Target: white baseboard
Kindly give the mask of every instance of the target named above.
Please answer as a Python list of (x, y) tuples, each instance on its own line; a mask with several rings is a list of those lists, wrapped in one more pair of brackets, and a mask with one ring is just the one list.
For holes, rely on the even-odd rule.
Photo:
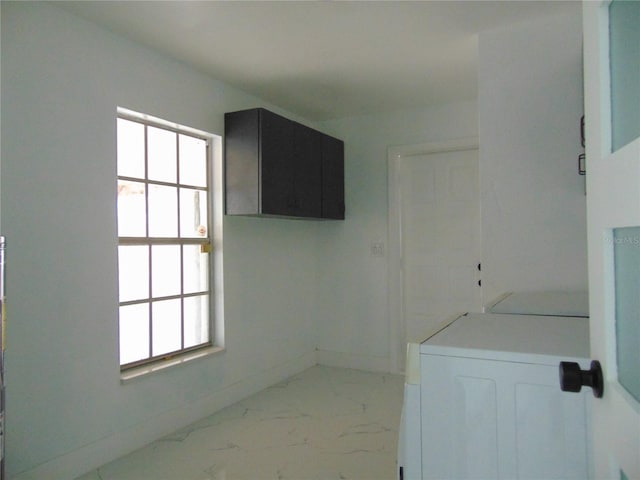
[(389, 357), (385, 356), (364, 355), (318, 349), (317, 352), (317, 363), (321, 365), (362, 370), (369, 371), (387, 373), (391, 372)]
[(44, 479), (71, 480), (113, 460), (127, 454), (198, 420), (206, 417), (221, 409), (305, 370), (317, 364), (317, 351), (312, 351), (288, 362), (259, 372), (224, 388), (208, 396), (191, 403), (150, 418), (135, 426), (99, 440), (46, 462), (33, 469), (13, 476), (10, 480), (40, 480)]

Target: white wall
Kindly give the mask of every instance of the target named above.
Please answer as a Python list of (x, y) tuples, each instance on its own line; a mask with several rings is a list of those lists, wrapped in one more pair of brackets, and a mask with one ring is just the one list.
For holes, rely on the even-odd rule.
[(390, 146), (419, 144), (434, 141), (477, 136), (477, 107), (475, 102), (464, 102), (435, 108), (349, 118), (327, 122), (321, 126), (327, 131), (345, 140), (345, 160), (346, 222), (332, 225), (318, 233), (320, 239), (319, 290), (319, 319), (316, 332), (320, 363), (376, 370), (388, 370), (390, 366), (390, 330), (388, 296), (388, 251), (384, 257), (372, 257), (370, 249), (372, 242), (384, 242), (388, 248), (387, 215), (387, 154)]
[(484, 294), (487, 301), (504, 291), (535, 289), (587, 289), (586, 218), (586, 202), (584, 192), (584, 178), (577, 173), (577, 155), (582, 152), (580, 145), (579, 124), (582, 113), (581, 6), (577, 1), (575, 15), (550, 18), (481, 34), (479, 40), (479, 124), (482, 221), (482, 257)]
[(10, 258), (8, 264), (7, 420), (6, 439), (8, 475), (38, 468), (22, 478), (69, 478), (307, 367), (315, 363), (315, 343), (310, 333), (316, 296), (316, 233), (325, 223), (247, 218), (225, 218), (225, 276), (226, 352), (121, 386), (117, 356), (116, 234), (115, 211), (115, 118), (117, 105), (217, 134), (223, 134), (223, 112), (267, 104), (71, 15), (52, 4), (2, 2), (2, 232), (8, 239)]
[(319, 361), (326, 364), (378, 370), (390, 369), (389, 329), (396, 324), (389, 319), (387, 258), (371, 257), (371, 242), (387, 241), (387, 150), (389, 146), (417, 144), (479, 135), (481, 180), (483, 293), (486, 301), (505, 291), (533, 289), (559, 289), (574, 290), (586, 288), (586, 222), (584, 179), (577, 174), (577, 155), (580, 151), (579, 120), (582, 114), (581, 29), (580, 3), (576, 2), (576, 14), (517, 25), (507, 29), (480, 35), (479, 100), (419, 110), (350, 118), (325, 122), (321, 127), (345, 140), (346, 150), (345, 164), (347, 220), (319, 231), (319, 320), (316, 328)]

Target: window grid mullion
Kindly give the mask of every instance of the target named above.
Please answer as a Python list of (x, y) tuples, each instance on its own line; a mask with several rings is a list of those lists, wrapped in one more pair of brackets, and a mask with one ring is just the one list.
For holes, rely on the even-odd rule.
[(176, 182), (173, 186), (175, 187), (176, 194), (177, 216), (177, 230), (179, 238), (183, 236), (182, 231), (181, 212), (180, 183), (180, 179), (179, 166), (180, 162), (179, 145), (179, 137), (177, 132), (174, 132), (176, 138), (175, 145), (175, 166)]
[(185, 337), (184, 298), (184, 246), (180, 246), (181, 257), (180, 272), (181, 280), (180, 285), (181, 285), (180, 308), (181, 334), (181, 348), (184, 349), (185, 347)]
[(205, 290), (191, 293), (187, 293), (182, 295), (178, 294), (174, 295), (170, 295), (159, 297), (151, 297), (142, 299), (132, 300), (120, 302), (119, 306), (124, 306), (137, 305), (147, 303), (151, 301), (158, 301), (171, 300), (183, 298), (192, 298), (200, 296), (205, 296), (209, 295), (209, 291)]
[[(178, 238), (183, 236), (182, 228), (181, 207), (181, 193), (179, 185), (181, 183), (180, 172), (180, 164), (181, 160), (180, 153), (180, 137), (178, 132), (175, 132), (176, 140), (176, 177), (177, 181), (176, 184), (177, 206)], [(184, 349), (184, 298), (181, 297), (184, 293), (184, 245), (180, 245), (180, 291), (181, 295), (180, 304), (180, 341), (181, 349)]]
[(119, 237), (119, 245), (128, 246), (143, 245), (141, 246), (150, 245), (187, 245), (200, 246), (210, 244), (210, 239), (206, 237), (174, 238), (176, 237), (155, 237), (151, 238), (145, 237)]
[[(153, 354), (153, 297), (153, 266), (152, 262), (153, 258), (152, 245), (148, 244), (148, 257), (149, 273), (148, 284), (149, 292), (148, 315), (148, 344), (149, 346), (147, 359), (152, 358)], [(144, 164), (145, 186), (145, 213), (146, 235), (149, 239), (150, 232), (149, 227), (149, 185), (148, 180), (149, 162), (148, 125), (144, 124)]]
[(133, 182), (143, 183), (146, 185), (153, 185), (173, 187), (186, 188), (201, 191), (208, 192), (208, 188), (200, 186), (194, 185), (184, 184), (176, 182), (170, 182), (158, 180), (145, 179), (141, 178), (121, 175), (118, 175), (118, 180), (130, 181)]

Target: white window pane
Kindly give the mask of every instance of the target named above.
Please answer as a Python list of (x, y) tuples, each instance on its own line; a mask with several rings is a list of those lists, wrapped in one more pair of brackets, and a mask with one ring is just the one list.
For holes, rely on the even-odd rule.
[(121, 306), (119, 310), (120, 362), (121, 365), (144, 359), (149, 357), (149, 333), (148, 304), (137, 304), (139, 305)]
[(152, 294), (154, 298), (173, 295), (177, 295), (181, 293), (180, 265), (180, 246), (176, 245), (156, 245), (152, 247)]
[(208, 295), (193, 297), (188, 297), (184, 299), (184, 347), (187, 348), (207, 342), (209, 339), (209, 299)]
[(612, 151), (616, 151), (640, 136), (640, 27), (640, 2), (626, 1), (613, 1), (609, 7), (610, 35), (610, 71), (611, 107)]
[(154, 237), (177, 237), (178, 233), (177, 188), (157, 185), (149, 185), (149, 236)]
[(176, 133), (163, 129), (152, 127), (148, 127), (147, 137), (148, 147), (148, 178), (152, 180), (176, 183), (177, 180)]
[(179, 134), (180, 164), (180, 182), (181, 184), (205, 187), (207, 183), (206, 172), (206, 162), (207, 158), (206, 141), (201, 139)]
[(145, 183), (142, 183), (119, 180), (118, 185), (117, 207), (118, 225), (118, 235), (122, 237), (140, 237), (146, 235)]
[(152, 340), (153, 344), (152, 351), (153, 356), (161, 355), (181, 349), (181, 312), (179, 299), (155, 302), (152, 304), (152, 322), (153, 326)]
[(144, 125), (139, 123), (119, 118), (117, 122), (117, 174), (121, 176), (135, 177), (143, 179), (145, 175), (144, 164)]
[(149, 246), (119, 246), (118, 250), (119, 280), (119, 296), (120, 302), (145, 299), (149, 297)]
[(203, 191), (182, 188), (180, 191), (180, 236), (189, 238), (200, 237), (205, 237), (208, 235), (207, 228), (208, 220), (207, 199), (207, 193)]
[(614, 228), (615, 299), (616, 339), (616, 346), (618, 377), (620, 383), (636, 400), (640, 401), (640, 353), (638, 349), (640, 342), (640, 298), (638, 294), (640, 290), (640, 227)]
[(183, 291), (185, 294), (201, 292), (208, 290), (209, 268), (209, 254), (205, 253), (201, 253), (201, 249), (200, 245), (185, 245), (183, 248), (183, 268), (184, 282)]

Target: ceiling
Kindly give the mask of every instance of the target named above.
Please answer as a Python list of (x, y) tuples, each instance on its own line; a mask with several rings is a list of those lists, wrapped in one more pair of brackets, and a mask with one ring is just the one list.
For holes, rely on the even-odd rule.
[(477, 97), (478, 33), (542, 16), (561, 14), (580, 15), (580, 1), (475, 1), (97, 1), (55, 2), (64, 8), (166, 54), (216, 78), (308, 119), (316, 121), (411, 108), (420, 108), (459, 101), (472, 100)]

